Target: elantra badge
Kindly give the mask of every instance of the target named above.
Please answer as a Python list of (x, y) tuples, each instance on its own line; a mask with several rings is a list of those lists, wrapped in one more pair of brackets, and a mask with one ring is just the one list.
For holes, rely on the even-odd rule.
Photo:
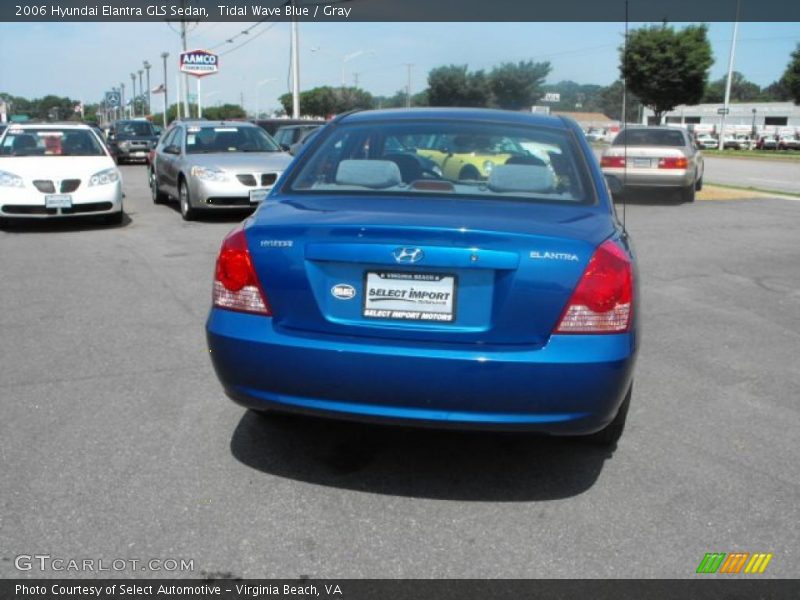
[(331, 293), (335, 298), (343, 300), (348, 300), (354, 298), (356, 295), (356, 289), (352, 286), (348, 284), (336, 284), (331, 289)]
[(419, 248), (402, 247), (397, 249), (393, 252), (393, 256), (396, 262), (402, 264), (411, 264), (419, 262), (424, 258), (424, 254), (423, 250)]

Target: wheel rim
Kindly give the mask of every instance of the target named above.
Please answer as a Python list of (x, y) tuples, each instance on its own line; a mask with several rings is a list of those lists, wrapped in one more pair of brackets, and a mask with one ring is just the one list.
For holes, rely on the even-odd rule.
[(188, 214), (189, 208), (188, 197), (188, 193), (185, 186), (186, 185), (182, 186), (180, 191), (181, 203), (181, 211), (184, 215)]
[(150, 177), (150, 184), (152, 197), (155, 201), (158, 197), (157, 183), (156, 183), (154, 174), (151, 170)]

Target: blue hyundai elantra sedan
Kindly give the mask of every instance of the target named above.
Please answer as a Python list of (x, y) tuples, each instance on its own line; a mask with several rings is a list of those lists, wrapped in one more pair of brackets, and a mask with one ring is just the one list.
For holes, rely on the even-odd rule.
[(228, 396), (257, 411), (293, 412), (343, 419), (440, 427), (520, 430), (586, 437), (596, 442), (614, 444), (622, 433), (630, 401), (637, 344), (638, 298), (634, 255), (626, 232), (616, 219), (608, 185), (578, 125), (566, 118), (485, 109), (407, 109), (352, 112), (335, 118), (306, 145), (253, 216), (224, 238), (217, 260), (207, 335), (213, 366)]

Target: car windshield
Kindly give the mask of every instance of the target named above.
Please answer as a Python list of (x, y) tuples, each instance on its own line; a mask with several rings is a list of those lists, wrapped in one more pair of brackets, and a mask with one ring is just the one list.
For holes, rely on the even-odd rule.
[(484, 198), (508, 197), (569, 203), (589, 203), (595, 200), (588, 192), (588, 174), (568, 132), (556, 129), (478, 122), (404, 120), (403, 122), (342, 125), (332, 129), (297, 173), (290, 184), (292, 190), (300, 192), (387, 193), (418, 195), (478, 196)]
[(242, 152), (280, 152), (280, 148), (274, 140), (260, 128), (255, 126), (226, 126), (193, 126), (187, 128), (186, 145), (186, 154), (217, 153)]
[(116, 135), (138, 137), (151, 137), (156, 135), (152, 125), (146, 121), (133, 121), (127, 122), (118, 123), (116, 129)]
[(104, 156), (106, 152), (94, 133), (88, 130), (61, 128), (38, 129), (10, 128), (3, 139), (0, 156)]
[(626, 129), (619, 134), (614, 140), (613, 145), (618, 146), (622, 145), (633, 146), (676, 146), (681, 147), (686, 145), (682, 132), (663, 129)]

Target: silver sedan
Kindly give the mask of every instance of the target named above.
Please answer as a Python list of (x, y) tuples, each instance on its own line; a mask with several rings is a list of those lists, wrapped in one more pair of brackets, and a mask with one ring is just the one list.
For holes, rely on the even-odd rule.
[(162, 137), (154, 153), (149, 170), (149, 178), (153, 202), (160, 203), (172, 199), (178, 200), (182, 217), (186, 220), (195, 219), (200, 211), (252, 208), (262, 202), (293, 158), (281, 150), (278, 144), (259, 127), (250, 123), (196, 120), (175, 122)]
[(689, 133), (680, 128), (653, 126), (629, 126), (618, 134), (611, 146), (604, 151), (601, 157), (601, 166), (603, 173), (617, 178), (626, 191), (660, 188), (673, 188), (679, 190), (683, 202), (693, 202), (695, 198), (695, 191), (702, 189), (704, 166), (703, 157)]

